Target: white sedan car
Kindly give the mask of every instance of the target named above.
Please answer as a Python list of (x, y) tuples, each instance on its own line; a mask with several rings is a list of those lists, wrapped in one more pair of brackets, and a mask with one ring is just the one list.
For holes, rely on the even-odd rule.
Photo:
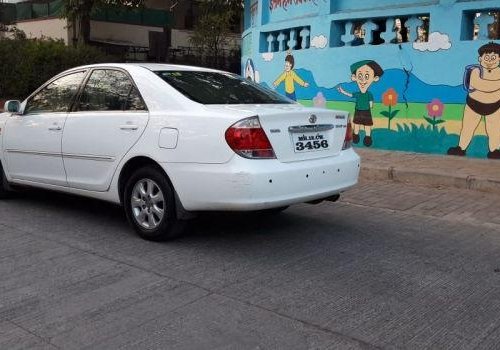
[(228, 211), (279, 210), (296, 203), (336, 199), (340, 193), (357, 183), (360, 163), (358, 156), (351, 147), (351, 131), (347, 112), (331, 110), (306, 108), (270, 90), (227, 72), (201, 68), (160, 64), (103, 64), (79, 67), (63, 72), (43, 85), (23, 102), (7, 100), (4, 113), (0, 115), (0, 198), (6, 197), (14, 184), (66, 192), (123, 204), (128, 220), (143, 238), (157, 241), (179, 235), (184, 221), (198, 211)]

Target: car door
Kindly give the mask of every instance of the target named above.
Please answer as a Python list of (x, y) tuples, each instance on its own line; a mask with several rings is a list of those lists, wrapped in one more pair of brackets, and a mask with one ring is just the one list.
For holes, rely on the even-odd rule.
[(4, 136), (4, 147), (8, 173), (15, 180), (19, 180), (63, 186), (67, 185), (66, 176), (63, 164), (61, 148), (61, 141), (67, 115), (74, 101), (78, 91), (87, 71), (73, 72), (56, 78), (34, 93), (26, 102), (21, 115), (12, 115), (7, 121)]
[(95, 191), (105, 191), (109, 188), (114, 172), (120, 161), (137, 141), (147, 125), (149, 114), (139, 92), (128, 73), (122, 70), (105, 68), (92, 70), (82, 90), (74, 109), (68, 116), (66, 123), (62, 141), (63, 160), (69, 186), (74, 188)]

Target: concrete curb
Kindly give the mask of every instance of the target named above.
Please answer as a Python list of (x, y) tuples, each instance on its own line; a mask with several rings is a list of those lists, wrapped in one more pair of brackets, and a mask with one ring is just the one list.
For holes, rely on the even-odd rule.
[(360, 180), (388, 180), (416, 185), (422, 185), (436, 187), (448, 187), (500, 194), (500, 180), (472, 174), (468, 175), (448, 173), (437, 171), (427, 171), (391, 166), (386, 167), (382, 166), (374, 166), (370, 164), (363, 164), (362, 160), (361, 165)]

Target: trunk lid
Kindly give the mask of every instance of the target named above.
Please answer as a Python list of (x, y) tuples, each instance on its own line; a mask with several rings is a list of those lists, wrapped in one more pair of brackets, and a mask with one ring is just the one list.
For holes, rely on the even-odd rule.
[(348, 118), (348, 112), (344, 111), (304, 107), (300, 105), (284, 105), (208, 105), (206, 109), (233, 114), (242, 118), (254, 116), (258, 116), (262, 127), (272, 145), (278, 160), (282, 162), (291, 162), (335, 156), (340, 153), (344, 142)]

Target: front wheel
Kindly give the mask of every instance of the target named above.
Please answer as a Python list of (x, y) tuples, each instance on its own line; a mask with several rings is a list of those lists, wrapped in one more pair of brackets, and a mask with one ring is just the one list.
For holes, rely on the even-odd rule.
[(184, 227), (184, 223), (176, 218), (174, 191), (166, 177), (159, 169), (152, 167), (146, 167), (137, 170), (129, 179), (125, 187), (124, 198), (124, 206), (127, 218), (129, 222), (140, 236), (146, 240), (161, 241), (174, 238), (182, 234)]

